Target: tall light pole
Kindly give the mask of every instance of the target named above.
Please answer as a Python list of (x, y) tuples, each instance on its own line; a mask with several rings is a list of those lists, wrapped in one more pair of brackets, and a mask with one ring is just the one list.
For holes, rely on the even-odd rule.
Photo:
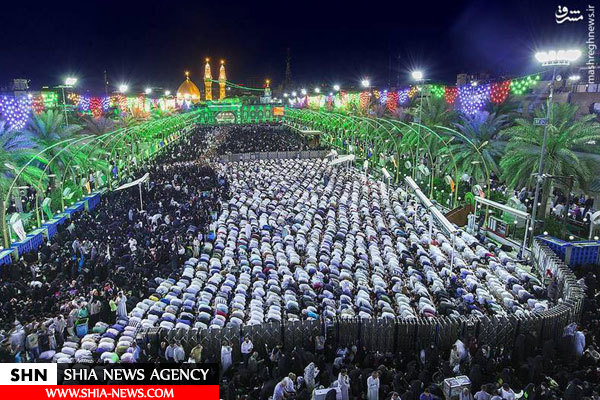
[[(361, 86), (367, 89), (369, 95), (369, 97), (371, 93), (370, 91), (371, 83), (367, 76), (361, 80)], [(367, 141), (367, 137), (365, 135), (365, 141), (364, 145), (365, 153), (365, 166), (366, 166), (368, 166), (369, 150), (369, 146)], [(368, 113), (368, 104), (367, 106), (367, 115)], [(365, 171), (368, 169), (365, 167)]]
[(547, 128), (550, 121), (554, 82), (556, 78), (556, 69), (560, 66), (567, 66), (578, 59), (581, 55), (581, 51), (576, 48), (571, 50), (556, 50), (537, 52), (534, 57), (544, 66), (552, 66), (552, 78), (549, 95), (547, 101), (547, 107), (546, 118), (543, 122), (544, 130), (541, 151), (538, 168), (538, 173), (536, 177), (536, 183), (533, 206), (531, 220), (532, 218), (531, 235), (530, 241), (532, 244), (535, 236), (536, 219), (538, 206), (540, 188), (543, 178), (544, 159), (545, 155), (547, 139)]
[(68, 115), (66, 110), (67, 104), (66, 106), (66, 101), (65, 88), (70, 88), (74, 87), (77, 82), (78, 79), (74, 77), (67, 77), (64, 84), (57, 86), (62, 89), (63, 105), (63, 110), (65, 118), (65, 122), (66, 126), (69, 126), (68, 119)]
[(420, 96), (419, 117), (417, 130), (418, 138), (417, 147), (415, 155), (415, 164), (413, 167), (413, 178), (416, 179), (416, 171), (418, 167), (419, 163), (419, 159), (420, 135), (422, 115), (423, 102), (424, 82), (424, 73), (420, 70), (414, 70), (411, 74), (412, 78), (417, 82), (417, 85), (421, 84)]

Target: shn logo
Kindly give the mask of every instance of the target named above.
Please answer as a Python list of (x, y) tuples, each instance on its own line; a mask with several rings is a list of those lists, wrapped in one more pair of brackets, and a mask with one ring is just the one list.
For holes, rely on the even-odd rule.
[(57, 364), (49, 363), (43, 363), (29, 364), (25, 363), (21, 364), (9, 363), (0, 363), (0, 386), (5, 385), (57, 385)]
[(24, 381), (29, 382), (35, 382), (42, 381), (46, 382), (48, 379), (48, 371), (45, 369), (19, 369), (15, 368), (11, 370), (11, 381), (14, 382)]
[(571, 22), (575, 22), (583, 20), (583, 16), (579, 10), (569, 10), (568, 7), (559, 5), (557, 10), (555, 13), (556, 23), (561, 24), (567, 21)]

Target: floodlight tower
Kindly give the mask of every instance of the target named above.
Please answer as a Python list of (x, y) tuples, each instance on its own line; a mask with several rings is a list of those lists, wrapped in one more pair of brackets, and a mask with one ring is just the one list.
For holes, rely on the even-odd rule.
[(540, 187), (543, 180), (543, 170), (547, 139), (547, 128), (551, 115), (551, 111), (554, 83), (556, 79), (556, 68), (562, 66), (568, 66), (577, 60), (581, 55), (581, 51), (577, 49), (571, 49), (569, 50), (560, 50), (540, 51), (535, 54), (535, 58), (544, 66), (552, 66), (552, 78), (549, 95), (547, 101), (547, 107), (546, 118), (544, 122), (544, 130), (540, 157), (539, 162), (532, 213), (532, 225), (529, 229), (531, 230), (531, 243), (533, 243), (535, 233), (536, 219), (539, 197)]

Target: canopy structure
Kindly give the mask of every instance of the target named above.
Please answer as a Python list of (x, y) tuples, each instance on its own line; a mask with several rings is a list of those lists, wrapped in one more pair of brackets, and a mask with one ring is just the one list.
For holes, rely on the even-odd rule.
[(333, 166), (344, 163), (348, 162), (350, 163), (354, 161), (355, 157), (356, 156), (352, 154), (350, 155), (346, 155), (339, 157), (335, 159), (330, 162), (330, 165)]
[(303, 135), (319, 135), (323, 133), (322, 131), (314, 130), (299, 130), (299, 132)]
[(145, 175), (138, 179), (128, 183), (122, 185), (114, 190), (114, 191), (118, 191), (130, 188), (142, 183), (147, 182), (149, 179), (149, 173), (146, 173)]
[(516, 217), (520, 218), (525, 220), (525, 234), (523, 238), (521, 249), (521, 253), (522, 255), (527, 246), (527, 240), (530, 222), (530, 215), (528, 212), (511, 207), (491, 200), (480, 196), (475, 196), (475, 211), (478, 207), (478, 203), (491, 207), (498, 209)]

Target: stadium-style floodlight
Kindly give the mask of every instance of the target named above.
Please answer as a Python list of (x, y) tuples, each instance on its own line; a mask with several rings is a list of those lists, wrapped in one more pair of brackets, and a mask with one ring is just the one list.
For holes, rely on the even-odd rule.
[(152, 93), (152, 89), (150, 88), (146, 88), (145, 90), (145, 94), (147, 94), (147, 95)]
[(423, 80), (424, 75), (422, 71), (420, 70), (414, 70), (416, 71), (412, 71), (411, 75), (412, 77), (415, 81), (419, 81)]
[(302, 95), (306, 95), (307, 93), (306, 89), (301, 89), (301, 93)]
[(128, 91), (128, 85), (124, 84), (120, 84), (122, 85), (119, 85), (118, 90), (119, 88), (119, 92), (124, 93)]
[(314, 89), (315, 93), (320, 93), (320, 89), (321, 88), (317, 87)]
[(67, 97), (65, 93), (65, 88), (72, 88), (77, 82), (77, 78), (73, 77), (67, 77), (65, 80), (65, 84), (63, 85), (59, 85), (58, 88), (61, 88), (62, 92), (63, 104), (63, 109), (65, 121), (66, 126), (70, 126), (69, 125), (66, 100)]
[(297, 92), (296, 91), (292, 91), (292, 93), (291, 93), (293, 97), (296, 97), (297, 96)]
[(68, 86), (73, 86), (77, 83), (78, 79), (74, 77), (67, 77), (65, 81), (65, 85)]
[(366, 78), (361, 81), (361, 86), (366, 87), (364, 88), (369, 88), (370, 86), (370, 80)]
[(283, 97), (286, 98), (288, 97), (288, 93), (283, 93)]
[(335, 91), (339, 91), (340, 90), (340, 86), (339, 84), (335, 84), (334, 83), (333, 88)]
[(169, 96), (171, 93), (171, 91), (169, 90), (165, 90), (165, 96)]
[(575, 62), (582, 54), (581, 50), (577, 49), (563, 49), (559, 50), (540, 51), (535, 54), (535, 58), (544, 66), (570, 65), (570, 63)]

